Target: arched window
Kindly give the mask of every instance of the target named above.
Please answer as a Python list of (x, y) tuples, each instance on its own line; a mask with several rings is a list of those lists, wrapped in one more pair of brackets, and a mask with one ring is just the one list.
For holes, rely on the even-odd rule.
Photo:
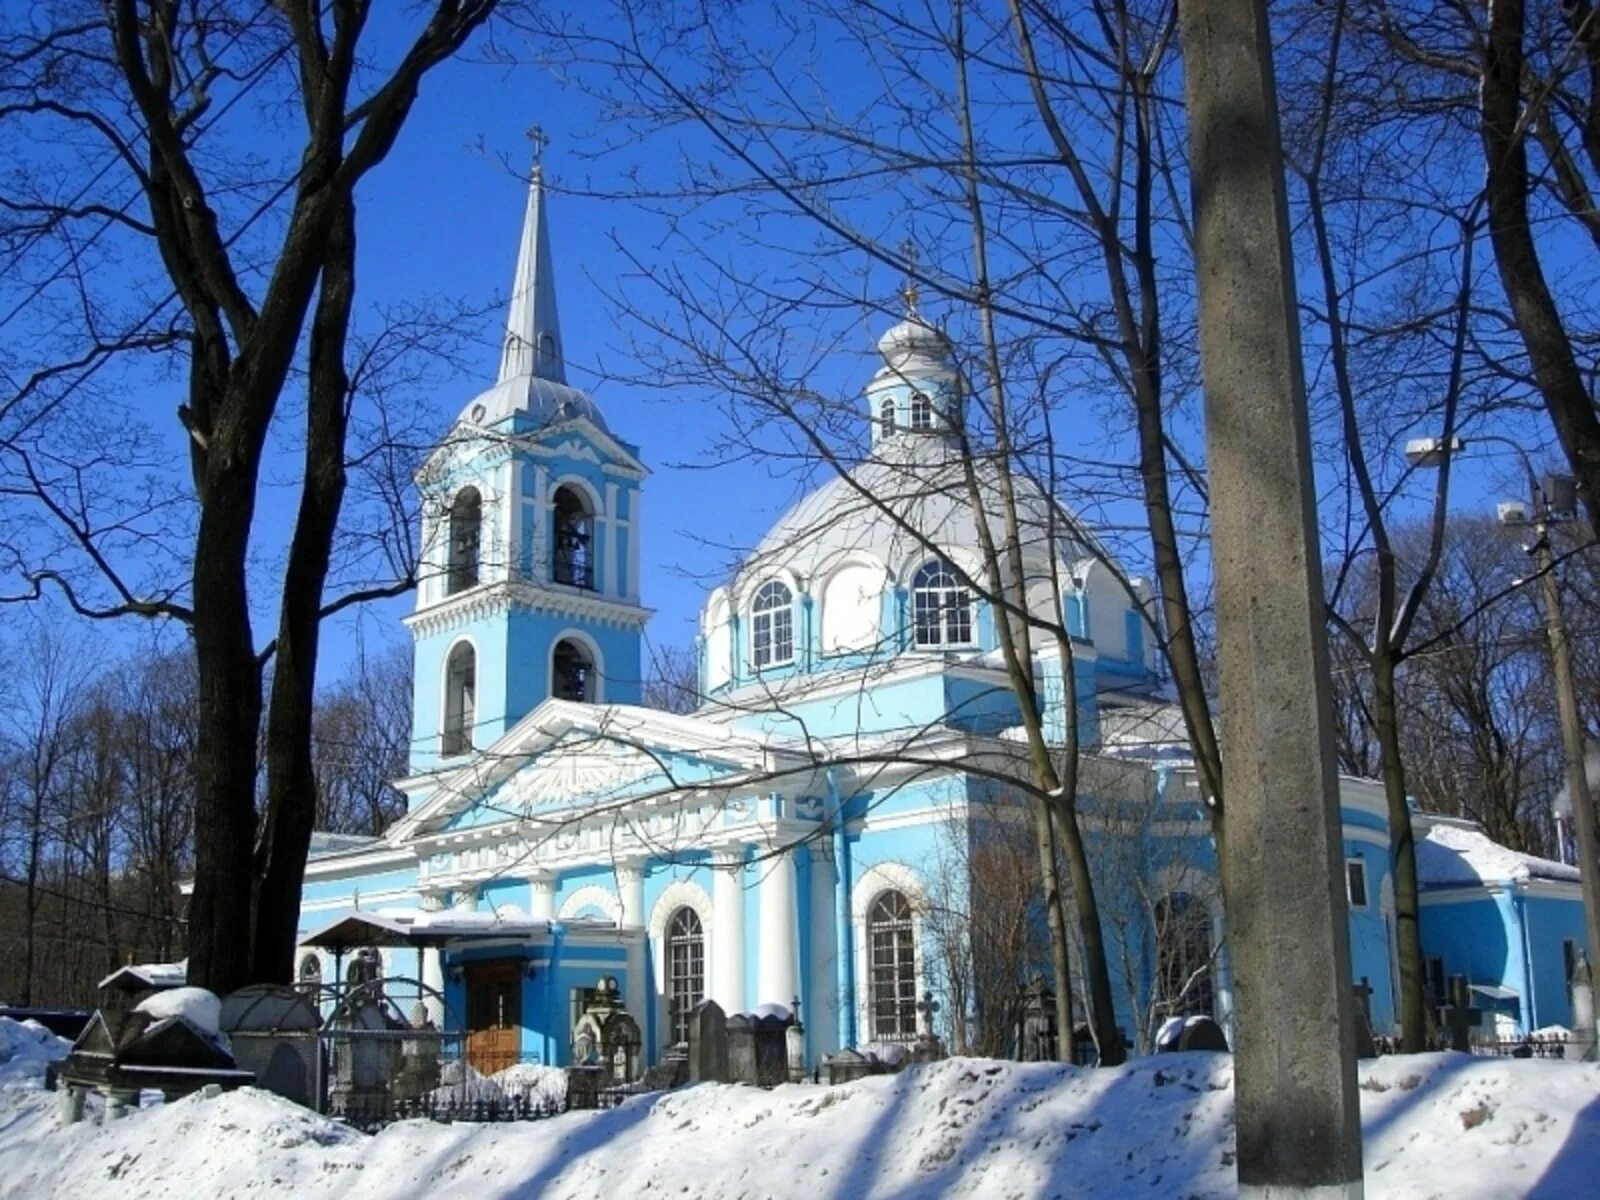
[(1165, 1015), (1214, 1015), (1215, 999), (1212, 968), (1214, 956), (1210, 913), (1198, 898), (1188, 893), (1174, 892), (1157, 903), (1154, 912), (1156, 1010)]
[(763, 585), (757, 593), (752, 609), (752, 655), (756, 669), (786, 664), (793, 660), (793, 634), (792, 593), (784, 583), (773, 580)]
[(563, 485), (556, 490), (554, 498), (554, 533), (552, 565), (552, 578), (558, 583), (589, 589), (595, 587), (593, 554), (594, 516), (585, 498), (578, 489)]
[(914, 930), (911, 906), (905, 895), (897, 890), (887, 890), (875, 900), (869, 912), (867, 926), (868, 951), (870, 958), (870, 1015), (872, 1039), (876, 1041), (906, 1041), (916, 1038), (916, 975)]
[(314, 992), (320, 988), (323, 971), (321, 956), (314, 952), (305, 955), (301, 960), (297, 974), (297, 982), (305, 991)]
[(699, 917), (693, 908), (683, 907), (675, 911), (666, 927), (666, 982), (671, 1045), (687, 1042), (692, 1011), (704, 998), (705, 981), (703, 928)]
[(896, 421), (895, 402), (893, 397), (885, 397), (879, 404), (879, 428), (881, 437), (890, 437), (896, 432)]
[(922, 432), (930, 431), (933, 427), (933, 408), (931, 398), (925, 392), (915, 391), (912, 397), (910, 409), (910, 427), (913, 431)]
[(475, 652), (470, 643), (461, 642), (452, 649), (446, 662), (445, 705), (441, 751), (446, 757), (467, 753), (472, 747), (473, 728), (475, 724)]
[(970, 595), (948, 565), (939, 561), (932, 561), (921, 567), (914, 576), (912, 589), (914, 642), (917, 647), (942, 647), (971, 645), (973, 638)]
[(450, 507), (448, 518), (447, 594), (453, 594), (475, 586), (479, 581), (479, 566), (482, 518), (482, 503), (480, 493), (474, 487), (465, 487), (457, 494)]
[(572, 639), (564, 639), (555, 646), (553, 653), (551, 694), (558, 699), (592, 703), (595, 698), (594, 660), (584, 645)]
[(553, 335), (547, 331), (539, 333), (537, 341), (537, 364), (536, 369), (547, 369), (555, 364), (557, 353), (556, 341)]

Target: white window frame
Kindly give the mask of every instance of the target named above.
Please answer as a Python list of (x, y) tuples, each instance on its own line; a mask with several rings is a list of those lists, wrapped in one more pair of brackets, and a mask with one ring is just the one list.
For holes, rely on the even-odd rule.
[[(764, 583), (756, 591), (751, 607), (751, 660), (754, 670), (759, 671), (790, 665), (794, 662), (794, 592), (783, 580), (773, 579)], [(786, 654), (779, 655), (779, 649), (786, 646)]]
[[(1345, 878), (1347, 905), (1353, 911), (1367, 911), (1371, 906), (1370, 879), (1364, 857), (1356, 855), (1345, 858)], [(1359, 903), (1355, 900), (1353, 888), (1351, 884), (1352, 868), (1358, 868), (1360, 874), (1362, 898)]]
[[(664, 963), (664, 995), (667, 1013), (667, 1045), (675, 1045), (686, 1041), (694, 1007), (705, 999), (707, 978), (707, 941), (704, 923), (694, 905), (685, 903), (678, 906), (667, 919), (662, 936)], [(687, 979), (688, 1004), (681, 1011), (674, 1013), (673, 1002), (680, 979)], [(675, 936), (675, 927), (685, 914), (693, 918), (695, 931), (692, 935)], [(689, 969), (683, 977), (676, 972), (677, 958), (675, 952), (681, 946), (685, 949)], [(693, 968), (698, 962), (698, 975)]]
[[(870, 1040), (876, 1042), (911, 1042), (918, 1036), (920, 970), (915, 902), (905, 891), (894, 887), (885, 887), (876, 894), (867, 907), (864, 928), (867, 956), (866, 1005), (869, 1021)], [(909, 1020), (909, 1027), (903, 1027), (893, 1032), (886, 1032), (879, 1027), (878, 1000), (879, 968), (875, 953), (875, 914), (889, 896), (897, 896), (905, 907), (904, 917), (894, 921), (889, 930), (896, 938), (894, 961), (889, 968), (893, 973), (896, 991), (902, 982), (902, 974), (908, 970), (911, 990), (909, 1019), (902, 1012), (897, 1019), (897, 1025)], [(898, 943), (902, 935), (909, 946), (909, 960), (903, 960)]]
[(914, 432), (923, 433), (932, 431), (934, 427), (934, 414), (932, 398), (926, 392), (914, 391), (910, 402), (910, 429)]
[[(922, 564), (914, 574), (911, 595), (912, 645), (920, 649), (964, 648), (974, 646), (974, 617), (970, 592), (961, 584), (953, 568), (944, 560), (932, 559)], [(921, 618), (925, 599), (936, 619), (932, 630), (938, 636), (924, 640), (925, 625)], [(965, 632), (965, 638), (954, 636), (952, 625)]]
[(892, 436), (897, 432), (897, 418), (895, 400), (891, 395), (881, 400), (878, 407), (878, 422), (879, 436), (884, 438)]

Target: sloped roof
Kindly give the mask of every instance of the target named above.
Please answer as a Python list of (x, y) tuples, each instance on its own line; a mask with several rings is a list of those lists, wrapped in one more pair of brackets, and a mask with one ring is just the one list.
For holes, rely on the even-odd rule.
[(1420, 886), (1424, 888), (1458, 887), (1479, 884), (1509, 884), (1540, 880), (1577, 882), (1581, 876), (1577, 867), (1512, 850), (1492, 840), (1478, 827), (1468, 822), (1428, 820), (1417, 841), (1417, 861)]

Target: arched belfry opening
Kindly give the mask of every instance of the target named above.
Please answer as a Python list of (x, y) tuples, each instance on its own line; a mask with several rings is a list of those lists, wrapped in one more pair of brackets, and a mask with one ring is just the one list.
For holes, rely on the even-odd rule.
[(446, 757), (465, 754), (472, 748), (473, 728), (476, 722), (476, 653), (470, 642), (463, 641), (452, 649), (446, 661), (444, 718), (441, 734), (441, 753)]
[(577, 488), (565, 484), (556, 490), (553, 500), (554, 520), (554, 535), (552, 553), (552, 578), (557, 583), (588, 589), (595, 588), (594, 555), (594, 534), (595, 516), (586, 496)]
[(573, 638), (564, 638), (556, 644), (552, 657), (551, 695), (558, 699), (581, 702), (593, 702), (596, 698), (596, 673), (594, 657), (587, 647)]
[(469, 486), (457, 493), (450, 507), (448, 517), (447, 594), (453, 594), (478, 585), (482, 521), (482, 499), (477, 489)]

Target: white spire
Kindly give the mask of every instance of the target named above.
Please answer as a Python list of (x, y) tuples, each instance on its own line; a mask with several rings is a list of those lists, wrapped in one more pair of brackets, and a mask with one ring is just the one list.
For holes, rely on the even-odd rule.
[(529, 376), (565, 384), (564, 351), (560, 332), (548, 232), (545, 219), (542, 168), (538, 160), (545, 136), (537, 126), (528, 135), (535, 145), (535, 157), (507, 323), (498, 383)]

